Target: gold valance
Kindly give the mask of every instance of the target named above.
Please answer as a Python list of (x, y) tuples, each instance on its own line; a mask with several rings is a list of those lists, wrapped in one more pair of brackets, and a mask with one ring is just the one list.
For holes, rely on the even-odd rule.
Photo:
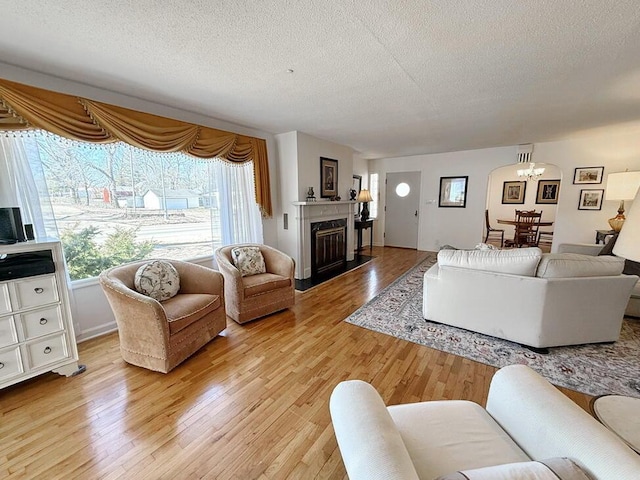
[(230, 162), (243, 163), (249, 161), (254, 161), (255, 189), (256, 200), (264, 216), (268, 217), (272, 215), (268, 160), (265, 140), (201, 126), (73, 96), (33, 87), (0, 79), (0, 129), (9, 130), (42, 129), (70, 139), (98, 143), (122, 141), (140, 148), (162, 152), (183, 152), (199, 158), (222, 158)]

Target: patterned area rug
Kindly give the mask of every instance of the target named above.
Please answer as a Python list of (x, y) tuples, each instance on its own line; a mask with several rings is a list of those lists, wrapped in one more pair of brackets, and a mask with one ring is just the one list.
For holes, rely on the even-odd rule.
[(345, 320), (349, 323), (496, 367), (500, 367), (512, 364), (525, 364), (537, 371), (554, 384), (591, 395), (618, 394), (640, 397), (640, 320), (625, 318), (620, 339), (613, 344), (600, 344), (549, 348), (549, 354), (537, 354), (515, 343), (449, 326), (427, 321), (422, 318), (423, 274), (436, 260), (436, 254), (431, 254), (422, 263), (416, 266)]

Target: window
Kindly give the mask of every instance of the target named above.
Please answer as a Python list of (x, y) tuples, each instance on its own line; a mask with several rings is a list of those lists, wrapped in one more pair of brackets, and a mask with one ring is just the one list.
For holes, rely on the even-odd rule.
[(215, 247), (231, 243), (262, 242), (261, 215), (254, 196), (253, 163), (233, 164), (217, 159), (202, 160), (180, 153), (160, 153), (143, 150), (121, 142), (103, 145), (72, 141), (44, 132), (36, 132), (14, 137), (16, 141), (21, 140), (34, 176), (41, 171), (42, 181), (37, 183), (40, 203), (52, 206), (42, 210), (52, 212), (48, 225), (55, 225), (52, 234), (61, 237), (71, 280), (93, 277), (106, 268), (133, 260), (156, 258), (189, 259), (210, 255)]
[(376, 173), (374, 173), (369, 175), (370, 192), (372, 196), (373, 200), (370, 204), (370, 213), (372, 218), (378, 218), (379, 190), (379, 175)]

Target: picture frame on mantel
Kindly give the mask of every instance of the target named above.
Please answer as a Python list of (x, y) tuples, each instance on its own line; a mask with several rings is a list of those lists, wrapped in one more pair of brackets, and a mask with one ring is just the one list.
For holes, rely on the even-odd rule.
[(320, 157), (320, 180), (321, 184), (320, 186), (321, 198), (332, 198), (338, 196), (338, 160), (322, 157)]

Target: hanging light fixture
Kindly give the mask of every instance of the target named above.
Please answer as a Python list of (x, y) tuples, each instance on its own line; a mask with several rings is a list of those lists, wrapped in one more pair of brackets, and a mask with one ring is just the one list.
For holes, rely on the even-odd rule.
[(517, 169), (517, 177), (524, 178), (527, 180), (536, 180), (544, 173), (545, 169), (544, 167), (536, 167), (534, 162), (532, 162), (533, 144), (523, 144), (518, 146), (517, 155), (519, 167), (528, 163), (528, 168), (521, 168)]
[(517, 172), (518, 177), (525, 178), (528, 180), (536, 180), (544, 173), (545, 169), (544, 167), (540, 167), (536, 168), (534, 162), (530, 162), (528, 168), (524, 169), (518, 169)]

